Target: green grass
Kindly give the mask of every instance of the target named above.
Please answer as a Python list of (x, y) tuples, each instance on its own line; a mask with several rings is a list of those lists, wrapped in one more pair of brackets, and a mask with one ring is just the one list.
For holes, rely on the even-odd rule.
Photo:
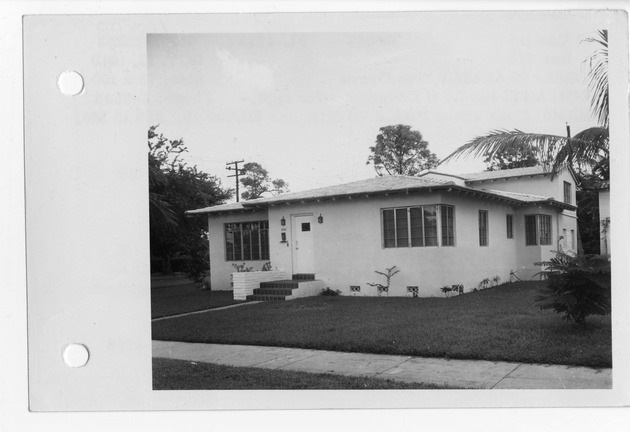
[(153, 358), (153, 390), (230, 390), (241, 389), (252, 390), (263, 389), (267, 390), (288, 389), (425, 389), (440, 389), (455, 388), (430, 384), (397, 382), (392, 380), (368, 377), (354, 377), (329, 374), (316, 374), (303, 372), (227, 366), (180, 360)]
[(577, 365), (596, 367), (612, 367), (611, 317), (589, 316), (584, 327), (565, 321), (553, 311), (542, 311), (533, 305), (536, 288), (535, 282), (521, 282), (501, 286), (450, 298), (340, 297), (313, 297), (282, 302), (273, 302), (248, 305), (222, 311), (171, 319), (153, 323), (152, 332), (153, 339), (194, 342), (280, 346), (339, 351), (410, 355), (432, 357)]
[(244, 302), (233, 300), (233, 295), (232, 291), (211, 291), (199, 289), (199, 283), (189, 283), (181, 285), (154, 288), (151, 289), (151, 317), (156, 318), (214, 308)]

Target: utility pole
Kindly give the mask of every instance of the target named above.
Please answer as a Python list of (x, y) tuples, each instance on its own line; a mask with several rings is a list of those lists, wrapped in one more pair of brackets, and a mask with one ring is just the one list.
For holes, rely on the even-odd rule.
[[(241, 173), (238, 167), (238, 164), (244, 162), (244, 160), (239, 160), (241, 161), (234, 161), (227, 163), (226, 164), (226, 169), (232, 171), (230, 170), (235, 170), (235, 174), (227, 176), (230, 177), (235, 177), (236, 179), (236, 201), (239, 202), (239, 176)], [(234, 168), (230, 166), (230, 165), (234, 165)]]

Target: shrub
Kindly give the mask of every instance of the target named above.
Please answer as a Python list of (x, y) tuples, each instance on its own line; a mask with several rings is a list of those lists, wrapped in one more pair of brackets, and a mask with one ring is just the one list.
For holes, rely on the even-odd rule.
[(340, 290), (332, 290), (331, 288), (327, 287), (321, 291), (320, 295), (325, 296), (338, 296), (342, 293), (341, 292)]
[(490, 280), (489, 278), (485, 278), (479, 283), (478, 288), (480, 290), (488, 288), (489, 284), (490, 284)]
[(271, 262), (267, 262), (262, 266), (261, 271), (271, 271), (272, 269), (272, 267)]
[(453, 292), (455, 292), (459, 294), (463, 294), (464, 292), (464, 288), (463, 284), (455, 284), (457, 285), (452, 285), (451, 290)]
[(248, 267), (247, 268), (246, 263), (238, 264), (235, 263), (231, 265), (235, 268), (236, 272), (251, 272), (253, 271), (253, 267)]
[(563, 319), (574, 321), (579, 324), (583, 324), (588, 315), (607, 315), (611, 313), (611, 265), (608, 256), (598, 255), (582, 255), (572, 256), (559, 252), (556, 256), (548, 261), (536, 264), (546, 267), (539, 273), (547, 277), (547, 286), (540, 289), (535, 299), (535, 304), (542, 309), (552, 309), (556, 312), (565, 314)]

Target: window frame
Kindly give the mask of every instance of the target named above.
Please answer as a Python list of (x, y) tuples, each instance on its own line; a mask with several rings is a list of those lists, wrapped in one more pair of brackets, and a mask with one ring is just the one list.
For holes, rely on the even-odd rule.
[[(478, 221), (479, 243), (479, 247), (489, 247), (489, 217), (488, 210), (478, 209)], [(482, 229), (482, 215), (484, 215), (485, 227), (484, 225)]]
[[(553, 227), (552, 216), (544, 213), (538, 213), (534, 214), (525, 214), (525, 246), (548, 246), (553, 244)], [(531, 243), (532, 236), (528, 228), (532, 224), (528, 225), (528, 217), (534, 219), (534, 236), (535, 242)], [(543, 242), (543, 234), (547, 234), (544, 238), (547, 242)], [(543, 225), (542, 219), (549, 222)], [(544, 227), (548, 227), (548, 231), (544, 231)]]
[[(448, 204), (422, 204), (416, 205), (381, 208), (381, 247), (384, 249), (391, 249), (425, 247), (453, 247), (456, 245), (455, 222), (455, 206)], [(452, 208), (452, 235), (451, 244), (443, 244), (442, 221), (443, 208)], [(430, 212), (431, 208), (435, 210), (434, 218), (435, 222), (434, 228), (436, 233), (428, 238), (428, 232), (431, 227), (425, 222), (431, 217)], [(404, 210), (406, 215), (405, 226), (399, 228), (398, 223), (403, 219), (399, 217), (399, 212)], [(419, 215), (415, 214), (414, 219), (419, 219), (419, 225), (412, 226), (412, 209), (419, 210)], [(405, 245), (399, 245), (399, 233), (406, 233), (406, 239), (402, 243)], [(427, 239), (432, 239), (435, 238), (435, 244), (427, 244)], [(386, 231), (390, 231), (390, 237), (386, 236)], [(393, 224), (386, 227), (386, 222)], [(419, 232), (422, 237), (416, 237)]]
[(514, 234), (513, 230), (514, 222), (513, 224), (514, 219), (513, 214), (507, 212), (506, 217), (506, 233), (507, 239), (514, 239)]
[[(256, 220), (254, 221), (229, 222), (223, 223), (224, 243), (224, 257), (226, 262), (249, 261), (269, 261), (270, 254), (269, 245), (269, 220)], [(229, 255), (228, 246), (228, 226), (239, 226), (238, 231), (231, 231), (239, 233), (240, 243), (239, 247), (240, 257), (236, 257), (235, 241), (232, 242), (232, 256)], [(243, 233), (249, 230), (249, 246), (247, 250), (249, 251), (249, 259), (245, 256), (246, 247)], [(254, 229), (244, 230), (244, 224), (258, 224), (258, 228)], [(254, 255), (253, 250), (254, 243), (258, 245), (258, 259), (253, 259)], [(257, 232), (257, 242), (253, 241), (252, 233)]]
[(565, 181), (564, 180), (563, 185), (564, 203), (571, 204), (572, 206), (572, 184), (569, 182)]

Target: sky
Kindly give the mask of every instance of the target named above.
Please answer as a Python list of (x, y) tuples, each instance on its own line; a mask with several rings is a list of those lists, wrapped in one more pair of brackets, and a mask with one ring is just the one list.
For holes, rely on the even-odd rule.
[[(477, 15), (445, 23), (436, 15), (416, 31), (357, 31), (329, 32), (150, 34), (147, 40), (148, 68), (148, 126), (159, 124), (158, 131), (172, 139), (183, 138), (189, 150), (186, 162), (220, 178), (224, 187), (235, 187), (234, 178), (227, 178), (226, 161), (258, 162), (275, 178), (284, 178), (292, 192), (375, 177), (374, 167), (365, 164), (380, 127), (403, 123), (419, 131), (440, 159), (475, 137), (497, 129), (519, 129), (524, 131), (565, 135), (568, 122), (574, 134), (597, 123), (591, 114), (587, 86), (587, 58), (596, 46), (581, 41), (596, 34), (597, 27), (575, 22), (560, 15), (518, 17), (514, 13), (507, 19)], [(440, 166), (439, 170), (454, 173), (477, 172), (486, 168), (482, 161), (468, 158)]]

